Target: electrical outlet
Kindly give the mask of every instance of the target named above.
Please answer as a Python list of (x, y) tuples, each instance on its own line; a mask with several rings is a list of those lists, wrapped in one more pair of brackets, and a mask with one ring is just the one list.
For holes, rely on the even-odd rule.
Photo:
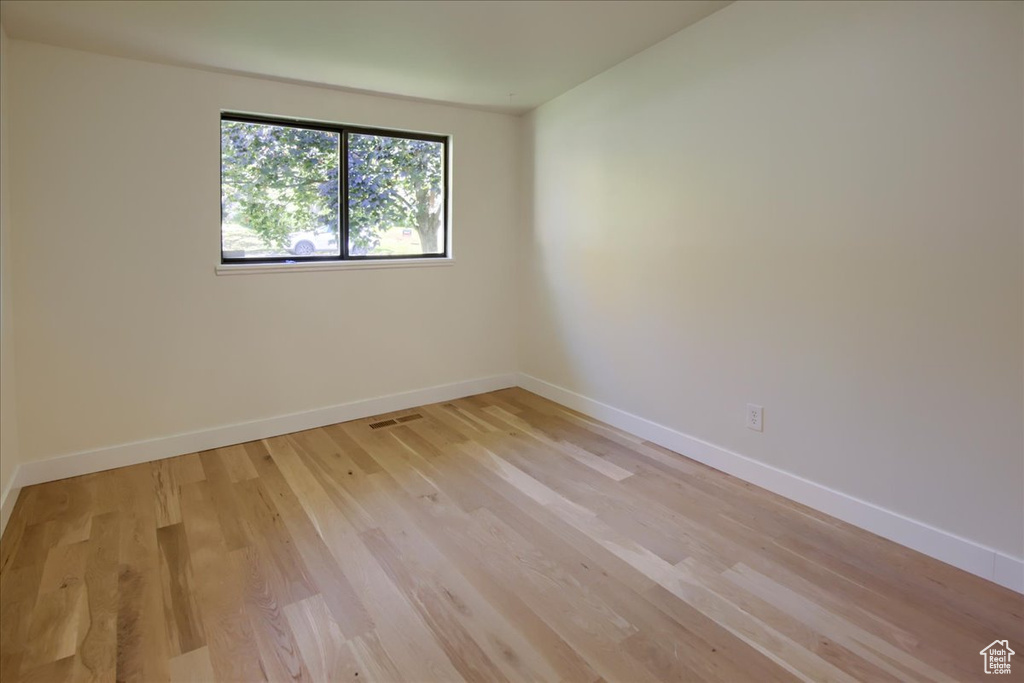
[(747, 404), (746, 417), (746, 428), (759, 432), (763, 432), (763, 407), (755, 404)]

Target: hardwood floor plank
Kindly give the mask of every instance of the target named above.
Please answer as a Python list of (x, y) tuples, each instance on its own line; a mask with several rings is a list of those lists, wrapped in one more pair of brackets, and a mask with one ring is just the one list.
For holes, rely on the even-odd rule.
[(151, 469), (155, 494), (154, 504), (158, 527), (162, 527), (181, 523), (180, 503), (178, 485), (173, 474), (170, 459), (165, 459), (151, 463)]
[(247, 444), (250, 457), (260, 476), (260, 480), (274, 498), (275, 504), (295, 544), (299, 557), (311, 576), (316, 589), (325, 599), (333, 616), (348, 638), (356, 637), (374, 628), (374, 624), (363, 604), (359, 595), (334, 558), (320, 533), (320, 529), (309, 516), (303, 505), (312, 505), (305, 499), (299, 499), (282, 474), (269, 450), (275, 448), (283, 462), (288, 462), (285, 453), (290, 452), (290, 448), (284, 440), (273, 442)]
[(85, 569), (85, 587), (87, 592), (89, 625), (79, 649), (80, 660), (86, 672), (83, 680), (96, 682), (116, 680), (118, 642), (117, 620), (119, 605), (119, 571), (121, 514), (117, 512), (108, 512), (93, 517), (89, 552)]
[(489, 450), (570, 501), (590, 510), (605, 522), (622, 533), (633, 538), (660, 557), (673, 564), (687, 557), (690, 551), (687, 539), (675, 533), (674, 513), (660, 507), (655, 501), (624, 499), (619, 495), (615, 480), (598, 473), (571, 457), (558, 458), (553, 456), (563, 450), (545, 446), (544, 442), (528, 437), (504, 437), (499, 440), (487, 438), (482, 441)]
[[(392, 498), (413, 506), (413, 517), (426, 517), (429, 521), (420, 528), (429, 533), (428, 526), (443, 525), (444, 536), (460, 545), (456, 551), (481, 558), (489, 571), (501, 583), (512, 587), (516, 593), (523, 596), (533, 611), (566, 641), (585, 644), (602, 658), (606, 653), (615, 651), (617, 642), (634, 632), (632, 626), (610, 611), (600, 600), (557, 572), (550, 578), (544, 572), (552, 567), (534, 551), (524, 554), (514, 554), (499, 540), (495, 541), (475, 517), (464, 515), (437, 490), (423, 497), (403, 496), (398, 492), (404, 488), (406, 493), (417, 493), (422, 485), (416, 477), (402, 485), (382, 473), (377, 481), (381, 487), (392, 491)], [(603, 665), (612, 667), (616, 679), (645, 680), (651, 677), (628, 660), (611, 658), (603, 660)], [(564, 613), (554, 608), (559, 594), (570, 601), (579, 617), (567, 620)], [(402, 469), (382, 454), (379, 460), (398, 474)], [(525, 569), (519, 569), (525, 557), (535, 558)], [(531, 563), (539, 563), (540, 568), (534, 567)], [(453, 552), (449, 545), (445, 552)]]
[(209, 649), (205, 646), (172, 658), (169, 663), (170, 677), (171, 683), (208, 683), (216, 679), (216, 674), (211, 663)]
[(84, 579), (85, 567), (90, 547), (89, 541), (85, 540), (69, 545), (58, 545), (51, 549), (43, 566), (43, 573), (40, 581), (39, 592), (43, 593), (81, 583)]
[(359, 669), (356, 673), (365, 674), (369, 680), (381, 683), (404, 680), (402, 675), (374, 632), (370, 632), (350, 640), (350, 647), (359, 665)]
[(661, 670), (672, 670), (676, 665), (672, 663), (682, 657), (698, 679), (727, 680), (789, 681), (793, 677), (762, 655), (734, 637), (715, 622), (694, 609), (666, 611), (664, 602), (680, 603), (674, 596), (660, 596), (659, 600), (652, 601), (604, 569), (612, 562), (621, 562), (599, 546), (580, 548), (564, 541), (565, 530), (527, 515), (518, 515), (504, 507), (491, 507), (492, 512), (524, 538), (528, 539), (589, 587), (632, 623), (643, 624), (645, 633), (659, 633), (659, 638), (640, 638), (635, 635), (626, 639), (636, 651), (645, 653), (645, 658), (636, 657)]
[(555, 441), (547, 437), (544, 432), (531, 426), (529, 422), (511, 413), (499, 406), (492, 406), (482, 409), (487, 413), (493, 415), (509, 426), (523, 432), (540, 443), (549, 450), (557, 450), (588, 467), (615, 481), (620, 481), (631, 476), (634, 472), (619, 466), (607, 459), (592, 453), (572, 443)]
[(318, 592), (318, 588), (302, 558), (295, 550), (295, 542), (280, 514), (274, 498), (262, 480), (249, 478), (233, 486), (248, 546), (258, 548), (261, 556), (274, 566), (275, 571), (267, 574), (275, 586), (275, 592), (285, 604), (304, 599)]
[(666, 588), (671, 593), (699, 609), (716, 620), (736, 636), (794, 674), (810, 676), (807, 680), (826, 678), (837, 680), (853, 680), (841, 671), (816, 657), (780, 634), (769, 625), (761, 622), (702, 585), (688, 572), (681, 571), (632, 539), (619, 533), (597, 518), (593, 513), (565, 498), (513, 465), (485, 449), (478, 449), (474, 455), (487, 467), (542, 505), (553, 511), (567, 524), (583, 532), (629, 563), (639, 572)]
[(12, 557), (8, 566), (13, 569), (21, 569), (32, 566), (43, 566), (50, 549), (56, 544), (57, 534), (56, 523), (52, 520), (37, 524), (26, 525), (19, 541), (18, 547), (12, 553)]
[(55, 482), (52, 487), (44, 488), (50, 495), (43, 494), (36, 499), (34, 509), (34, 521), (38, 523), (46, 521), (52, 524), (52, 533), (50, 541), (53, 545), (81, 543), (89, 538), (91, 525), (94, 490), (93, 486), (94, 480), (87, 477), (75, 477)]
[(183, 524), (178, 523), (158, 528), (157, 537), (160, 554), (161, 583), (165, 618), (167, 624), (168, 646), (171, 658), (189, 652), (205, 645), (205, 638), (201, 619), (196, 601), (195, 580), (193, 576), (187, 541)]
[(246, 613), (259, 648), (265, 674), (270, 681), (311, 681), (309, 672), (302, 660), (300, 653), (282, 610), (282, 605), (266, 576), (269, 562), (252, 546), (231, 553), (236, 572), (242, 581)]
[[(392, 551), (392, 561), (402, 563), (406, 576), (400, 585), (407, 586), (413, 581), (419, 581), (438, 610), (444, 610), (447, 616), (456, 620), (464, 631), (503, 673), (509, 680), (557, 680), (563, 676), (522, 633), (529, 628), (509, 618), (478, 589), (441, 550), (434, 546), (421, 531), (416, 519), (406, 513), (402, 527), (409, 531), (388, 529), (387, 535), (379, 534), (385, 542), (394, 544)], [(429, 608), (425, 602), (422, 611)]]
[(183, 519), (196, 586), (195, 590), (210, 660), (217, 681), (262, 681), (266, 679), (260, 658), (259, 648), (246, 615), (240, 581), (230, 557), (216, 509), (218, 501), (213, 484), (206, 480), (181, 486)]
[(74, 658), (81, 640), (85, 634), (83, 628), (87, 621), (87, 609), (85, 605), (85, 593), (80, 583), (40, 594), (36, 602), (32, 615), (20, 668), (24, 672), (66, 658)]
[[(480, 547), (463, 538), (464, 526), (472, 523), (469, 518), (453, 520), (449, 515), (440, 515), (441, 510), (450, 512), (451, 508), (436, 505), (443, 500), (437, 496), (416, 501), (400, 494), (400, 486), (383, 474), (375, 475), (375, 482), (382, 491), (392, 491), (390, 496), (401, 508), (390, 507), (378, 513), (390, 538), (403, 545), (416, 542), (417, 537), (428, 536), (437, 548), (437, 552), (450, 560), (470, 585), (454, 591), (459, 603), (469, 605), (475, 604), (474, 593), (500, 615), (500, 619), (490, 619), (485, 622), (487, 630), (500, 629), (500, 620), (506, 620), (523, 639), (507, 632), (495, 634), (494, 642), (501, 647), (502, 658), (512, 663), (515, 668), (521, 665), (543, 671), (550, 667), (554, 675), (523, 675), (522, 680), (554, 680), (591, 681), (599, 678), (581, 656), (522, 600), (524, 593), (518, 583), (510, 583), (488, 571), (480, 555)], [(416, 549), (408, 551), (418, 559), (427, 556), (419, 542)], [(470, 616), (478, 618), (488, 613), (487, 609), (477, 607)], [(431, 504), (426, 512), (423, 507), (429, 500)], [(534, 656), (528, 654), (531, 650), (538, 653)]]
[(338, 449), (348, 457), (365, 474), (371, 474), (380, 470), (379, 466), (366, 452), (362, 447), (357, 444), (340, 424), (326, 426), (322, 429), (334, 442)]
[(0, 672), (3, 680), (15, 680), (20, 669), (24, 653), (29, 644), (30, 625), (32, 626), (42, 572), (42, 566), (38, 565), (18, 569), (8, 566), (0, 576), (0, 656)]
[(202, 465), (201, 459), (198, 453), (191, 453), (166, 459), (169, 465), (172, 476), (179, 486), (205, 480), (206, 475)]
[[(808, 631), (819, 633), (870, 664), (871, 670), (860, 672), (862, 677), (870, 677), (877, 680), (882, 678), (882, 671), (896, 681), (905, 677), (908, 671), (917, 671), (934, 680), (941, 679), (944, 675), (924, 661), (917, 659), (889, 642), (850, 623), (803, 596), (743, 565), (739, 564), (722, 575), (721, 579), (726, 580), (789, 615), (792, 622), (803, 625)], [(889, 666), (889, 662), (896, 662), (899, 666)]]
[(243, 445), (237, 445), (223, 448), (217, 450), (225, 470), (231, 482), (236, 483), (246, 480), (256, 478), (258, 475), (251, 462)]
[(284, 614), (300, 651), (304, 663), (313, 681), (352, 680), (356, 678), (355, 674), (360, 673), (360, 677), (370, 680), (361, 667), (322, 596), (318, 594), (284, 607)]
[[(471, 514), (478, 520), (478, 525), (470, 532), (473, 539), (491, 549), (510, 547), (515, 558), (525, 569), (520, 572), (511, 572), (502, 579), (511, 582), (527, 578), (523, 589), (530, 594), (527, 603), (606, 680), (650, 681), (657, 680), (656, 675), (624, 651), (623, 642), (639, 632), (638, 628), (612, 609), (604, 600), (568, 574), (556, 563), (545, 556), (524, 539), (520, 538), (487, 509), (481, 509)], [(556, 608), (558, 594), (565, 594), (573, 608), (568, 614)], [(497, 567), (490, 567), (492, 572), (496, 572)]]
[(377, 523), (367, 511), (361, 501), (362, 496), (366, 491), (364, 478), (361, 472), (351, 461), (347, 461), (339, 454), (334, 454), (333, 462), (315, 453), (300, 452), (303, 463), (321, 484), (332, 502), (357, 531), (361, 532), (377, 528)]
[(979, 679), (978, 651), (996, 638), (1024, 645), (1024, 596), (952, 568), (528, 392), (514, 388), (22, 489), (0, 545), (0, 681), (359, 681), (445, 683), (452, 681), (686, 681), (779, 683), (793, 681), (938, 681)]
[(442, 593), (421, 575), (413, 575), (405, 567), (399, 553), (379, 530), (370, 530), (361, 535), (363, 541), (391, 580), (403, 593), (424, 620), (454, 666), (465, 680), (509, 681), (497, 665), (480, 647), (453, 612), (457, 609), (450, 593)]
[(243, 528), (244, 517), (240, 513), (234, 487), (219, 450), (199, 452), (200, 462), (211, 491), (216, 497), (217, 504), (214, 509), (219, 521), (220, 534), (228, 550), (236, 550), (249, 544), (249, 539)]
[(447, 463), (448, 467), (460, 469), (467, 473), (476, 486), (490, 492), (491, 500), (485, 507), (512, 525), (527, 519), (535, 520), (540, 526), (557, 530), (560, 543), (577, 550), (590, 559), (593, 565), (635, 591), (639, 593), (655, 585), (651, 579), (635, 571), (632, 566), (577, 529), (563, 524), (557, 515), (545, 507), (537, 505), (527, 494), (507, 482), (493, 470), (472, 458), (467, 458), (463, 452), (464, 448), (471, 448), (473, 444), (463, 444), (458, 447), (459, 456), (453, 456)]
[(194, 453), (151, 462), (156, 497), (154, 501), (158, 527), (181, 523), (180, 500), (180, 485), (206, 480), (205, 474), (198, 454)]
[(119, 680), (164, 681), (168, 676), (167, 626), (163, 613), (163, 600), (160, 576), (156, 518), (152, 502), (154, 497), (151, 469), (147, 463), (113, 471), (116, 476), (106, 482), (105, 489), (109, 492), (111, 486), (118, 490), (117, 500), (120, 507), (120, 562), (118, 586), (117, 646), (117, 676)]
[(24, 534), (28, 525), (28, 514), (31, 504), (28, 500), (32, 494), (33, 487), (27, 487), (19, 493), (6, 527), (0, 540), (0, 575), (11, 566), (17, 554), (23, 547)]
[(73, 655), (23, 671), (19, 680), (25, 683), (51, 683), (55, 681), (61, 681), (74, 680), (76, 668), (76, 659)]
[[(332, 508), (329, 498), (317, 482), (308, 479), (308, 469), (304, 473), (300, 462), (287, 444), (268, 440), (268, 447), (286, 470), (291, 472), (296, 481), (304, 479), (302, 505), (305, 511), (295, 510), (294, 517), (303, 519), (317, 529), (318, 539), (322, 538), (334, 559), (333, 566), (340, 569), (346, 591), (351, 591), (351, 605), (339, 608), (344, 616), (355, 610), (365, 616), (367, 626), (357, 636), (373, 629), (403, 677), (430, 676), (432, 680), (461, 680), (438, 643), (430, 637), (428, 628), (367, 549), (353, 527)], [(369, 477), (382, 476), (379, 472)], [(336, 621), (338, 616), (332, 608)]]

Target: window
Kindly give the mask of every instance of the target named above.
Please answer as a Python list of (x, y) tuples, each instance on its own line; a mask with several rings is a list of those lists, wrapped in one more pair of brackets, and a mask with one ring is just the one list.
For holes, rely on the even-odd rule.
[(447, 137), (224, 114), (221, 118), (221, 167), (222, 263), (273, 263), (447, 257)]

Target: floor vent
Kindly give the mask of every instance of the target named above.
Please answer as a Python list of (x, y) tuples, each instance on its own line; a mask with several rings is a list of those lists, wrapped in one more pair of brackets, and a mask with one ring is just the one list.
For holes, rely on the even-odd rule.
[(371, 429), (377, 429), (390, 426), (397, 424), (397, 422), (393, 419), (389, 419), (381, 421), (368, 424)]
[(411, 414), (397, 418), (397, 422), (404, 423), (420, 419), (422, 419), (422, 414)]

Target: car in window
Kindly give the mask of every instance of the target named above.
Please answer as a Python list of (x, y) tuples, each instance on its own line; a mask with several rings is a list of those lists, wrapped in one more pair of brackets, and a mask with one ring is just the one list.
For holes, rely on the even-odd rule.
[(323, 231), (303, 231), (292, 233), (289, 237), (289, 253), (300, 256), (307, 256), (312, 255), (316, 252), (329, 251), (337, 254), (338, 246), (337, 234), (333, 231), (327, 230)]

